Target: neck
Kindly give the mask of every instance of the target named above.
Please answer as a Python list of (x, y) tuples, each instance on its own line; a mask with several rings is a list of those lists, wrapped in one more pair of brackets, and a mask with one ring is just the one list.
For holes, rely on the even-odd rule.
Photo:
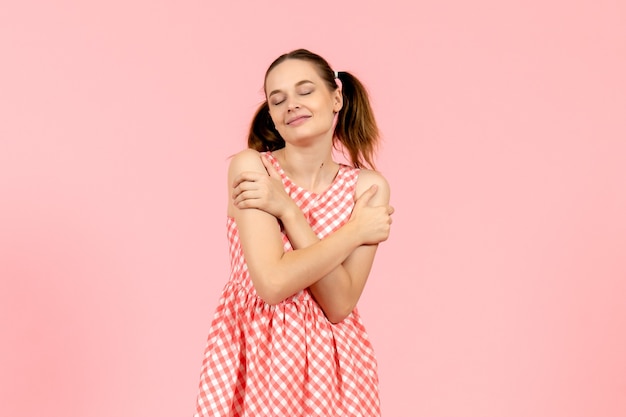
[(286, 173), (293, 181), (307, 189), (315, 192), (327, 188), (332, 182), (337, 172), (338, 166), (332, 159), (332, 146), (325, 146), (318, 149), (310, 147), (302, 148), (287, 145), (285, 148), (275, 152), (281, 166)]

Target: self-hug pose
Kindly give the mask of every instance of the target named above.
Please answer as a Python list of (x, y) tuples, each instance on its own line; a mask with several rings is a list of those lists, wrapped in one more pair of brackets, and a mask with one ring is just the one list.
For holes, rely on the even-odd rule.
[[(231, 269), (230, 278), (225, 286), (210, 329), (202, 369), (196, 416), (302, 417), (379, 416), (377, 365), (372, 347), (356, 307), (369, 275), (378, 244), (388, 238), (393, 210), (389, 203), (389, 186), (383, 176), (373, 169), (373, 158), (378, 139), (378, 131), (365, 88), (354, 76), (347, 72), (334, 72), (324, 58), (305, 50), (296, 50), (277, 58), (266, 72), (264, 86), (266, 99), (253, 118), (247, 148), (233, 157), (228, 172), (229, 195), (227, 222)], [(335, 162), (332, 157), (333, 145), (341, 146), (349, 156), (351, 166)]]

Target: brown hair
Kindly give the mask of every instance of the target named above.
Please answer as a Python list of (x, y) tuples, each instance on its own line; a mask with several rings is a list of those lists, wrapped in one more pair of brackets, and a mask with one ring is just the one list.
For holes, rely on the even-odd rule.
[[(334, 137), (348, 153), (352, 164), (357, 168), (368, 166), (374, 168), (373, 158), (379, 139), (379, 133), (366, 89), (358, 79), (348, 72), (339, 72), (338, 76), (342, 84), (343, 106), (338, 115), (337, 123), (335, 128)], [(272, 151), (283, 148), (285, 144), (284, 140), (275, 128), (270, 116), (267, 100), (265, 100), (257, 110), (251, 124), (248, 139), (248, 147), (260, 151)], [(278, 57), (269, 67), (265, 75), (265, 79), (270, 71), (285, 60), (294, 59), (308, 61), (314, 65), (331, 92), (338, 88), (335, 79), (335, 74), (326, 60), (320, 56), (304, 49), (298, 49)]]

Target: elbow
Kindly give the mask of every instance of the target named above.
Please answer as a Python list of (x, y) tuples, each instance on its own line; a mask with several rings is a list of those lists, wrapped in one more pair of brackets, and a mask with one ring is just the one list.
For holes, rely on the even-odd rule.
[(283, 293), (282, 289), (278, 282), (274, 279), (270, 279), (269, 277), (259, 276), (250, 276), (256, 293), (266, 304), (270, 305), (274, 305), (278, 304), (286, 298)]
[(348, 315), (342, 316), (344, 315), (339, 315), (337, 316), (327, 316), (328, 319), (330, 323), (334, 325), (338, 324), (344, 320), (347, 316)]
[(330, 323), (337, 324), (341, 322), (351, 314), (354, 309), (354, 305), (350, 305), (345, 307), (336, 309), (328, 310), (330, 311), (325, 311), (326, 316)]
[(347, 290), (341, 291), (320, 291), (320, 288), (311, 287), (313, 297), (323, 312), (327, 320), (333, 325), (341, 322), (351, 315), (356, 306), (358, 299), (350, 295)]
[(274, 293), (259, 293), (259, 291), (257, 291), (257, 295), (267, 304), (271, 306), (273, 306), (279, 304), (282, 300), (283, 302), (284, 298), (279, 296)]

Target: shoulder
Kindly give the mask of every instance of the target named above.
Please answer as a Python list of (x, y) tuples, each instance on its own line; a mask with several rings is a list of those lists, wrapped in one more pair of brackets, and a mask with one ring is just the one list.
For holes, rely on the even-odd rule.
[(390, 197), (390, 187), (388, 182), (384, 176), (380, 172), (368, 169), (360, 169), (356, 187), (356, 196), (357, 198), (374, 184), (379, 188), (376, 194), (376, 200), (380, 202), (380, 204), (387, 204)]
[(261, 154), (257, 151), (249, 148), (243, 150), (232, 156), (229, 166), (229, 175), (236, 175), (239, 173), (246, 171), (252, 171), (265, 172), (265, 169), (261, 160), (260, 156)]

